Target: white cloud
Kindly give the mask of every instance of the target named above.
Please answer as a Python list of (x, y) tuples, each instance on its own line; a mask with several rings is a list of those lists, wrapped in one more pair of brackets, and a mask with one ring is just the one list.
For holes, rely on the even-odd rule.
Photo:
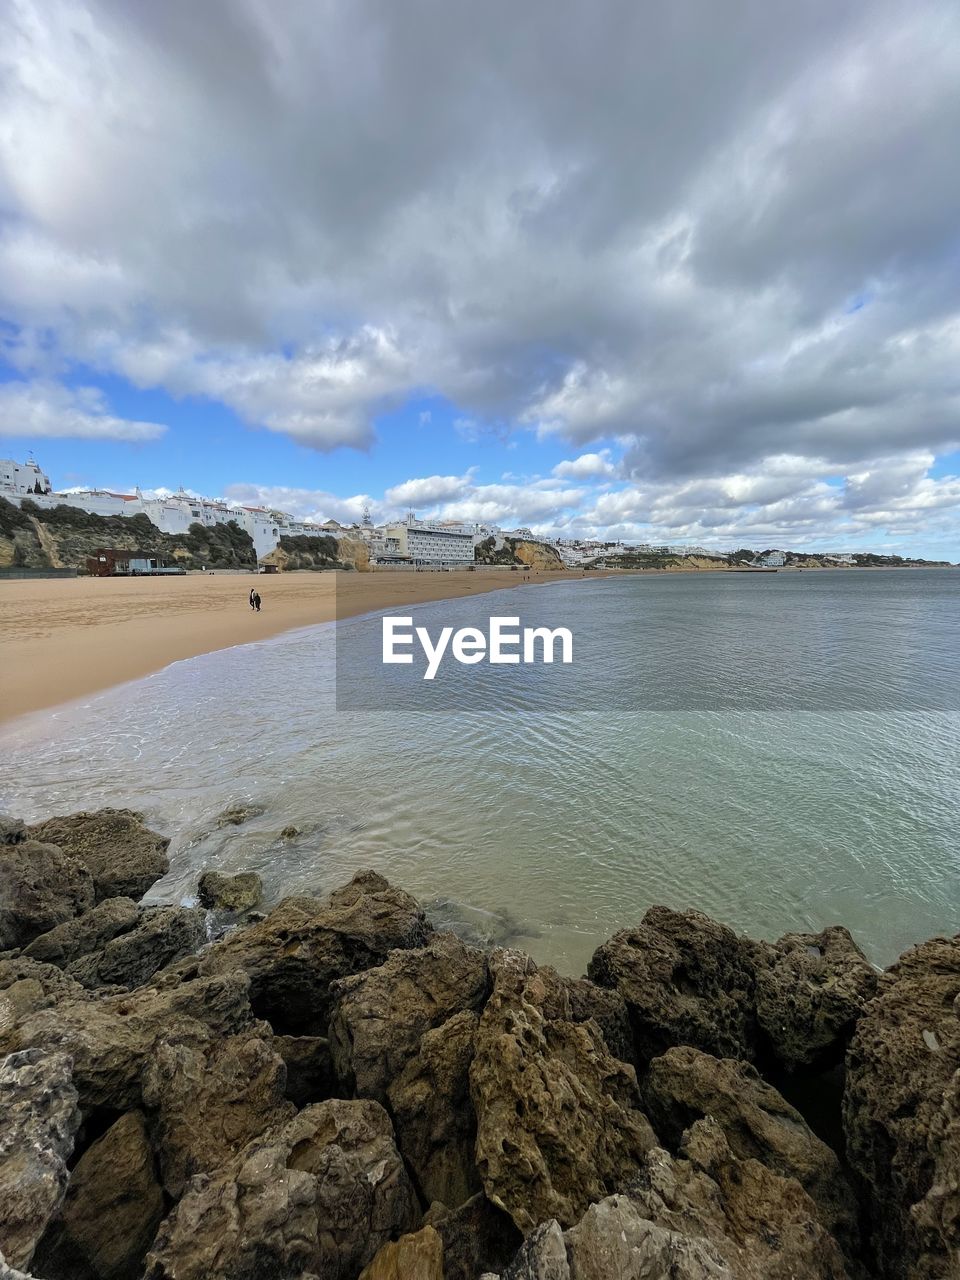
[(614, 477), (617, 473), (616, 467), (610, 462), (610, 451), (605, 449), (597, 453), (585, 453), (572, 460), (563, 460), (554, 467), (552, 473), (555, 477), (563, 478), (586, 479), (594, 477)]
[(53, 382), (37, 382), (9, 381), (0, 383), (0, 436), (36, 439), (66, 438), (144, 442), (158, 439), (168, 429), (162, 424), (124, 419), (111, 414), (103, 392), (93, 387), (69, 387)]

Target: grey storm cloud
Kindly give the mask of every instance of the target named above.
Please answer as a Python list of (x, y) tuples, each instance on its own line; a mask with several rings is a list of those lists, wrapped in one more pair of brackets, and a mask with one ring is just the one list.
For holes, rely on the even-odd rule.
[[(9, 360), (48, 389), (71, 360), (230, 406), (246, 421), (319, 449), (371, 446), (375, 415), (421, 389), (446, 395), (480, 433), (485, 422), (561, 437), (591, 457), (597, 442), (617, 440), (623, 455), (620, 477), (649, 514), (655, 486), (672, 495), (698, 480), (724, 499), (698, 508), (705, 521), (739, 502), (721, 478), (772, 470), (772, 501), (810, 501), (816, 477), (898, 471), (897, 459), (947, 453), (960, 445), (960, 165), (960, 10), (949, 0), (678, 1), (665, 5), (433, 0), (213, 0), (135, 5), (126, 0), (10, 0), (0, 22), (0, 311), (19, 336), (5, 344)], [(786, 455), (802, 460), (802, 481), (770, 461)], [(887, 493), (876, 477), (844, 493)]]

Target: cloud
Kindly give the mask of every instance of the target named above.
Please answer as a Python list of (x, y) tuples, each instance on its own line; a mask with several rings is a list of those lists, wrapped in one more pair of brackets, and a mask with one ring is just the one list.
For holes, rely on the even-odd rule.
[[(939, 457), (960, 446), (960, 303), (956, 288), (960, 169), (952, 160), (960, 124), (960, 11), (947, 0), (812, 0), (792, 7), (742, 0), (734, 8), (689, 0), (662, 7), (574, 0), (559, 23), (547, 0), (522, 5), (329, 0), (320, 23), (309, 0), (234, 0), (132, 6), (119, 0), (19, 0), (0, 15), (0, 315), (17, 330), (17, 369), (43, 379), (78, 361), (146, 386), (226, 404), (247, 423), (320, 450), (374, 447), (377, 416), (419, 393), (446, 397), (465, 441), (521, 432), (571, 442), (570, 468), (616, 441), (624, 475), (639, 494), (681, 497), (684, 484), (713, 486), (719, 511), (730, 511), (742, 482), (744, 511), (794, 501), (817, 516), (809, 485), (866, 474), (881, 458), (886, 475), (920, 453)], [(603, 478), (558, 468), (555, 479)], [(802, 460), (793, 471), (777, 468), (784, 455)]]
[(473, 473), (469, 472), (462, 476), (434, 476), (409, 480), (387, 489), (384, 500), (391, 505), (411, 507), (422, 506), (431, 506), (439, 502), (459, 497), (469, 490)]
[(616, 467), (611, 463), (609, 450), (603, 450), (598, 453), (585, 453), (574, 459), (561, 461), (553, 468), (552, 473), (555, 477), (564, 478), (585, 479), (593, 477), (612, 477), (617, 474)]
[(0, 383), (0, 436), (34, 439), (70, 438), (89, 440), (110, 440), (130, 442), (144, 442), (158, 439), (168, 429), (162, 424), (124, 419), (111, 414), (103, 392), (94, 387), (69, 387), (53, 382), (8, 381)]

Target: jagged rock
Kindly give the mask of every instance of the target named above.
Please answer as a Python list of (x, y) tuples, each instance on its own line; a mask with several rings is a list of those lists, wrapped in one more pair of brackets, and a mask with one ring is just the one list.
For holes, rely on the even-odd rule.
[(309, 1272), (324, 1277), (354, 1277), (389, 1239), (416, 1228), (418, 1212), (414, 1193), (393, 1141), (389, 1118), (377, 1102), (332, 1100), (306, 1108), (281, 1127), (252, 1142), (220, 1174), (195, 1178), (161, 1228), (146, 1263), (145, 1280), (236, 1280), (264, 1276), (294, 1280)]
[(68, 920), (32, 941), (23, 953), (39, 961), (64, 967), (78, 958), (101, 949), (115, 937), (134, 928), (140, 919), (140, 910), (131, 898), (119, 897), (105, 900), (75, 919)]
[(247, 978), (241, 973), (235, 972), (215, 977), (181, 981), (181, 975), (132, 992), (104, 997), (61, 1000), (56, 1006), (29, 1013), (0, 1034), (0, 1054), (36, 1046), (47, 1053), (64, 1052), (73, 1058), (73, 1081), (85, 1110), (96, 1105), (122, 1111), (139, 1106), (141, 1077), (159, 1042), (166, 1037), (187, 1045), (205, 1045), (211, 1036), (226, 1036), (246, 1029), (252, 1022)]
[(361, 872), (348, 884), (323, 900), (304, 897), (286, 899), (261, 922), (236, 931), (211, 948), (203, 960), (202, 970), (209, 975), (242, 968), (251, 980), (251, 1002), (258, 1015), (267, 1019), (278, 1034), (326, 1034), (332, 1003), (330, 984), (336, 979), (382, 963), (393, 949), (423, 946), (430, 929), (417, 902), (374, 872)]
[(23, 947), (39, 936), (88, 909), (94, 902), (92, 879), (84, 867), (53, 844), (32, 839), (24, 842), (0, 845), (0, 949)]
[(49, 1280), (72, 1280), (90, 1275), (98, 1280), (137, 1280), (142, 1273), (143, 1260), (164, 1214), (164, 1198), (155, 1173), (153, 1155), (140, 1111), (127, 1112), (87, 1149), (74, 1169), (59, 1218), (38, 1252), (41, 1274)]
[(819, 1221), (814, 1203), (796, 1180), (779, 1176), (754, 1159), (737, 1159), (718, 1125), (711, 1120), (698, 1120), (686, 1134), (680, 1150), (685, 1159), (674, 1159), (661, 1149), (651, 1152), (628, 1194), (644, 1218), (681, 1235), (707, 1241), (724, 1260), (732, 1276), (739, 1280), (844, 1280), (848, 1277), (839, 1247)]
[(481, 1189), (474, 1161), (476, 1122), (469, 1090), (469, 1070), (474, 1054), (474, 1042), (479, 1020), (477, 1014), (466, 1009), (438, 1027), (424, 1032), (418, 1051), (387, 1090), (400, 1150), (413, 1172), (422, 1195), (427, 1202), (439, 1201), (451, 1208), (456, 1208)]
[(333, 1068), (329, 1042), (325, 1037), (274, 1036), (272, 1046), (282, 1058), (286, 1067), (286, 1080), (285, 1095), (298, 1109), (313, 1103), (323, 1101), (335, 1095), (337, 1083)]
[(863, 1179), (868, 1193), (873, 1239), (881, 1275), (924, 1278), (953, 1277), (957, 1272), (958, 1219), (940, 1216), (956, 1201), (956, 1166), (956, 1095), (960, 1049), (960, 936), (951, 939), (935, 938), (905, 953), (881, 978), (878, 994), (860, 1017), (848, 1054), (843, 1118), (849, 1162)]
[(355, 1095), (384, 1100), (389, 1086), (417, 1051), (423, 1033), (458, 1012), (480, 1008), (488, 991), (487, 959), (481, 951), (465, 946), (452, 932), (434, 935), (423, 949), (393, 951), (382, 965), (339, 981), (333, 985), (335, 1004), (330, 1026), (331, 1049), (336, 1074)]
[(599, 986), (587, 979), (563, 977), (561, 981), (565, 989), (569, 1002), (569, 1016), (572, 1021), (583, 1022), (592, 1019), (596, 1022), (603, 1034), (608, 1048), (613, 1056), (625, 1062), (631, 1062), (633, 1049), (630, 1021), (625, 1002), (619, 992)]
[(294, 1106), (284, 1098), (286, 1075), (283, 1060), (266, 1041), (256, 1036), (234, 1036), (202, 1046), (188, 1045), (172, 1040), (160, 1040), (144, 1071), (142, 1081), (143, 1103), (156, 1114), (150, 1119), (153, 1144), (158, 1153), (165, 1190), (177, 1200), (187, 1181), (197, 1173), (213, 1173), (253, 1139), (293, 1116)]
[(5, 815), (0, 815), (0, 846), (17, 844), (27, 839), (25, 825), (21, 819)]
[(240, 826), (252, 818), (260, 816), (266, 811), (265, 806), (255, 803), (239, 804), (230, 805), (218, 815), (216, 823), (218, 828), (229, 826)]
[(51, 1006), (64, 999), (81, 1000), (87, 997), (84, 989), (58, 967), (22, 955), (0, 958), (0, 1046), (18, 1021), (28, 1014)]
[(721, 1129), (734, 1156), (741, 1160), (755, 1159), (777, 1174), (797, 1180), (812, 1198), (824, 1228), (834, 1236), (852, 1259), (861, 1253), (855, 1199), (834, 1152), (811, 1131), (801, 1115), (748, 1064), (730, 1059), (719, 1060), (688, 1046), (672, 1049), (651, 1063), (642, 1090), (646, 1112), (662, 1141), (676, 1151), (685, 1131), (698, 1120), (708, 1115)]
[(589, 1204), (618, 1187), (656, 1141), (649, 1124), (640, 1110), (635, 1071), (611, 1056), (595, 1023), (548, 1019), (542, 1012), (549, 988), (531, 960), (518, 951), (495, 952), (489, 963), (494, 985), (477, 1028), (474, 1059), (470, 1067), (470, 1090), (477, 1118), (476, 1162), (487, 1197), (507, 1211), (523, 1232), (554, 1216), (562, 1225), (573, 1225)]
[(474, 1280), (481, 1272), (498, 1270), (507, 1265), (522, 1242), (523, 1237), (507, 1214), (490, 1202), (481, 1192), (453, 1210), (438, 1202), (432, 1205), (423, 1220), (425, 1225), (432, 1225), (440, 1235), (443, 1247), (444, 1280)]
[(698, 911), (675, 912), (663, 906), (649, 909), (638, 928), (621, 931), (597, 949), (588, 967), (589, 977), (599, 985), (616, 989), (625, 1001), (631, 1019), (637, 1065), (643, 1065), (673, 1045), (688, 1044), (720, 1057), (753, 1057), (756, 1045), (753, 944)]
[(668, 1277), (672, 1280), (730, 1280), (749, 1273), (732, 1270), (720, 1252), (706, 1239), (673, 1231), (652, 1221), (625, 1195), (615, 1195), (591, 1206), (579, 1223), (566, 1234), (571, 1277), (576, 1276), (578, 1280), (601, 1280), (605, 1277)]
[(520, 1247), (517, 1254), (504, 1273), (503, 1280), (570, 1280), (571, 1275), (564, 1236), (561, 1227), (555, 1219), (550, 1219), (534, 1229)]
[(786, 934), (774, 944), (755, 943), (757, 1020), (772, 1056), (788, 1069), (841, 1062), (858, 1017), (877, 990), (878, 975), (845, 928), (835, 925), (815, 934)]
[(443, 1249), (441, 1238), (429, 1224), (416, 1233), (401, 1236), (399, 1240), (386, 1243), (362, 1272), (359, 1280), (444, 1280)]
[(257, 906), (262, 895), (262, 880), (256, 873), (241, 873), (234, 875), (227, 875), (213, 871), (207, 871), (200, 876), (198, 883), (198, 899), (201, 906), (205, 908), (238, 913), (249, 911)]
[(170, 868), (166, 852), (170, 840), (148, 829), (144, 824), (143, 815), (132, 810), (106, 809), (52, 818), (27, 828), (31, 838), (52, 843), (83, 865), (92, 874), (97, 901), (120, 896), (138, 899)]
[(80, 1121), (77, 1094), (71, 1079), (71, 1065), (69, 1056), (32, 1049), (7, 1056), (0, 1066), (0, 1251), (11, 1267), (29, 1268), (36, 1246), (65, 1194), (68, 1176), (67, 1165)]
[(0, 1280), (34, 1280), (34, 1278), (22, 1271), (9, 1266), (4, 1259), (2, 1253), (0, 1253)]
[(67, 965), (67, 972), (88, 989), (109, 985), (137, 987), (148, 981), (158, 970), (196, 951), (205, 941), (203, 913), (189, 908), (172, 906), (146, 910), (135, 927), (108, 941), (102, 949), (82, 956)]

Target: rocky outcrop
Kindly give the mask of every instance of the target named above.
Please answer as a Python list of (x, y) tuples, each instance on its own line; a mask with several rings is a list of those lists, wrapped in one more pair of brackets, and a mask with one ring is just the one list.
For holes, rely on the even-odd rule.
[(292, 1117), (295, 1107), (284, 1098), (286, 1075), (283, 1059), (260, 1036), (233, 1036), (201, 1046), (183, 1044), (172, 1038), (160, 1041), (146, 1065), (142, 1080), (142, 1100), (151, 1113), (150, 1124), (154, 1147), (158, 1152), (164, 1188), (173, 1199), (179, 1198), (188, 1180), (198, 1173), (214, 1173), (250, 1141)]
[(331, 1048), (336, 1075), (354, 1093), (384, 1101), (387, 1090), (419, 1048), (423, 1034), (459, 1012), (482, 1008), (489, 986), (486, 957), (480, 950), (466, 946), (450, 932), (433, 936), (424, 948), (394, 951), (382, 965), (336, 982), (332, 989), (335, 1003), (330, 1025)]
[(625, 1001), (631, 1019), (637, 1065), (643, 1065), (676, 1044), (691, 1045), (719, 1057), (754, 1057), (756, 1043), (755, 976), (752, 946), (727, 927), (696, 911), (677, 912), (664, 907), (648, 909), (639, 928), (622, 930), (596, 950), (587, 973), (599, 985), (616, 989)]
[(476, 1163), (487, 1197), (508, 1212), (520, 1229), (527, 1232), (544, 1220), (555, 1216), (563, 1225), (573, 1225), (591, 1201), (602, 1198), (628, 1178), (656, 1138), (640, 1109), (635, 1071), (611, 1056), (596, 1023), (545, 1018), (543, 1010), (548, 988), (532, 961), (517, 951), (502, 951), (490, 958), (493, 990), (479, 1021), (470, 1071), (470, 1092), (477, 1118)]
[(754, 944), (756, 980), (756, 1018), (768, 1055), (790, 1070), (804, 1067), (826, 1065), (842, 1060), (858, 1017), (877, 990), (878, 975), (844, 927), (834, 926), (815, 934), (786, 934), (774, 944)]
[(283, 1059), (286, 1069), (285, 1096), (298, 1108), (322, 1101), (335, 1095), (337, 1091), (337, 1083), (333, 1068), (329, 1042), (325, 1037), (305, 1037), (277, 1035), (273, 1037), (272, 1046)]
[(144, 823), (142, 814), (127, 809), (103, 809), (97, 811), (52, 818), (27, 828), (31, 838), (58, 846), (64, 853), (84, 866), (92, 877), (97, 902), (114, 897), (129, 897), (137, 900), (170, 868), (166, 853), (169, 840), (148, 829)]
[(67, 1191), (67, 1166), (81, 1118), (71, 1077), (71, 1066), (69, 1056), (32, 1049), (7, 1056), (0, 1065), (0, 1255), (13, 1267), (28, 1269), (37, 1244)]
[(761, 1059), (789, 1071), (811, 1066), (823, 1067), (841, 1061), (858, 1016), (876, 989), (877, 974), (844, 928), (835, 926), (816, 934), (787, 934), (775, 943), (753, 942), (697, 911), (678, 912), (655, 906), (646, 913), (640, 928), (621, 931), (595, 951), (587, 972), (596, 984), (617, 990), (626, 1002), (632, 1026), (635, 1061), (641, 1067), (673, 1045), (689, 1044), (717, 1057)]
[(632, 1280), (669, 1276), (675, 1280), (844, 1280), (848, 1276), (838, 1247), (816, 1220), (813, 1205), (797, 1182), (773, 1174), (757, 1161), (736, 1159), (718, 1128), (708, 1121), (699, 1121), (685, 1138), (682, 1158), (674, 1158), (661, 1148), (650, 1151), (634, 1183), (624, 1193), (612, 1195), (590, 1206), (577, 1224), (564, 1233), (556, 1221), (547, 1221), (530, 1235), (513, 1263), (503, 1272), (503, 1280), (607, 1280), (612, 1276)]
[(145, 1280), (237, 1280), (242, 1277), (356, 1276), (389, 1240), (416, 1228), (419, 1213), (412, 1187), (395, 1146), (388, 1115), (375, 1101), (330, 1101), (306, 1108), (284, 1125), (249, 1144), (232, 1163), (216, 1175), (196, 1178), (161, 1228), (146, 1264)]
[(398, 1145), (414, 1176), (423, 1199), (455, 1209), (480, 1190), (480, 1180), (474, 1162), (476, 1123), (470, 1095), (469, 1075), (479, 1018), (472, 1010), (465, 1010), (422, 1035), (418, 1051), (388, 1088), (388, 1099), (396, 1130)]
[(60, 1215), (38, 1251), (38, 1272), (48, 1280), (74, 1280), (90, 1276), (102, 1280), (139, 1280), (145, 1256), (164, 1214), (164, 1197), (156, 1176), (153, 1155), (141, 1112), (132, 1110), (121, 1117), (84, 1153), (72, 1173), (67, 1194)]
[(423, 946), (429, 932), (424, 913), (414, 899), (373, 872), (363, 872), (324, 900), (303, 897), (286, 899), (261, 922), (234, 933), (211, 949), (202, 962), (202, 971), (209, 975), (242, 969), (250, 979), (252, 1007), (278, 1032), (288, 1034), (325, 1035), (332, 1007), (331, 983), (337, 979), (383, 963), (393, 949)]
[(404, 1235), (398, 1241), (386, 1243), (361, 1273), (360, 1280), (444, 1280), (442, 1239), (432, 1226), (427, 1225), (416, 1233)]
[(53, 1007), (46, 1007), (27, 1014), (0, 1034), (0, 1054), (33, 1047), (47, 1054), (63, 1053), (73, 1059), (73, 1081), (84, 1109), (100, 1106), (123, 1111), (140, 1105), (142, 1074), (163, 1038), (175, 1039), (183, 1045), (204, 1046), (212, 1035), (226, 1036), (244, 1030), (252, 1023), (248, 983), (243, 973), (235, 972), (186, 982), (178, 980), (100, 999), (64, 999)]
[(204, 914), (192, 909), (174, 906), (147, 910), (142, 913), (136, 926), (109, 940), (100, 951), (88, 953), (66, 965), (67, 972), (85, 987), (118, 986), (133, 988), (143, 985), (159, 970), (179, 959), (194, 953), (205, 942)]
[(483, 1272), (499, 1270), (507, 1265), (522, 1242), (523, 1237), (507, 1214), (489, 1201), (482, 1193), (478, 1193), (452, 1211), (439, 1202), (432, 1205), (424, 1218), (424, 1224), (434, 1226), (442, 1242), (444, 1280), (473, 1280)]
[(740, 1160), (755, 1160), (782, 1177), (795, 1179), (808, 1193), (826, 1230), (837, 1239), (851, 1259), (861, 1254), (855, 1198), (834, 1152), (812, 1132), (800, 1114), (748, 1064), (728, 1059), (719, 1060), (691, 1047), (679, 1047), (652, 1061), (643, 1086), (644, 1107), (661, 1141), (677, 1151), (686, 1130), (698, 1120), (708, 1117), (720, 1128), (734, 1156)]
[(80, 914), (93, 904), (93, 883), (89, 872), (79, 863), (53, 844), (32, 839), (11, 844), (0, 844), (0, 950), (26, 946), (35, 938)]
[(83, 1000), (87, 995), (82, 987), (56, 966), (42, 963), (24, 955), (15, 955), (0, 959), (0, 1045), (13, 1043), (12, 1030), (18, 1022), (29, 1014), (53, 1006), (61, 1000)]
[(64, 968), (74, 961), (93, 952), (101, 951), (114, 938), (134, 928), (140, 919), (140, 910), (132, 899), (120, 897), (105, 900), (80, 916), (66, 921), (33, 940), (25, 949), (25, 954), (37, 960)]
[(860, 1018), (847, 1057), (844, 1121), (849, 1162), (864, 1181), (869, 1200), (874, 1246), (882, 1275), (930, 1280), (956, 1276), (960, 1267), (960, 1228), (958, 1224), (958, 1138), (957, 1117), (960, 1056), (960, 939), (935, 938), (908, 952), (882, 977), (877, 995)]
[(0, 814), (0, 846), (11, 845), (22, 842), (27, 839), (25, 825), (21, 819)]
[(262, 894), (262, 881), (256, 873), (241, 873), (234, 875), (227, 875), (211, 870), (201, 875), (198, 882), (198, 899), (201, 906), (205, 908), (234, 913), (242, 913), (254, 909), (260, 901)]

